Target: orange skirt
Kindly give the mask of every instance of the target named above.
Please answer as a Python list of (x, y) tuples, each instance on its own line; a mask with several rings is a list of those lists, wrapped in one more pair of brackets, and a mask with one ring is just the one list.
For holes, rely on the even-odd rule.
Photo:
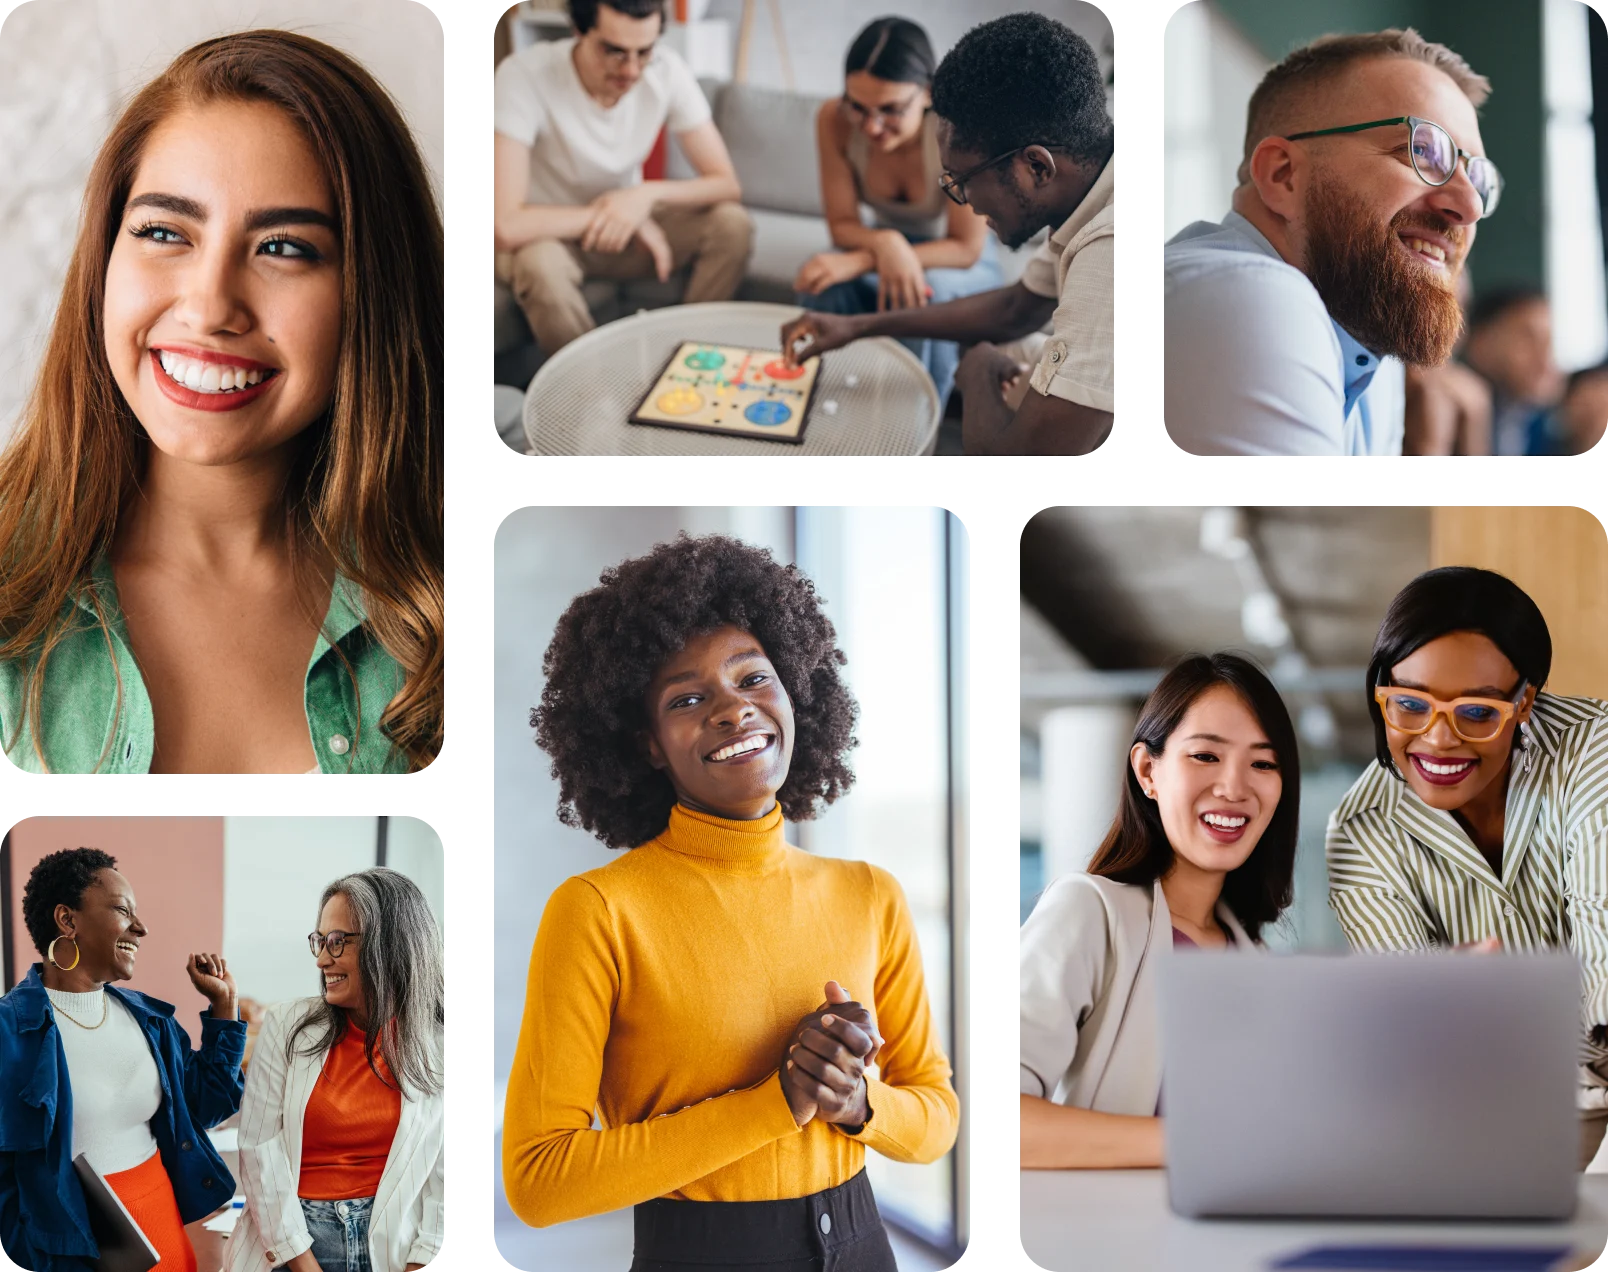
[(197, 1272), (196, 1257), (180, 1215), (171, 1183), (158, 1152), (137, 1167), (105, 1176), (106, 1182), (123, 1203), (160, 1256), (155, 1272)]

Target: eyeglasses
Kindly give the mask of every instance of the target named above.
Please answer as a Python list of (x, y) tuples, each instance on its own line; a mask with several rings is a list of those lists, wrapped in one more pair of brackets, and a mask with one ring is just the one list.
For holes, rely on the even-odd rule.
[(840, 99), (840, 108), (851, 121), (857, 124), (862, 124), (869, 119), (874, 118), (884, 123), (891, 123), (903, 118), (921, 97), (919, 90), (902, 101), (875, 107), (868, 107), (845, 95)]
[(326, 948), (333, 959), (341, 957), (347, 944), (361, 936), (361, 932), (345, 932), (334, 930), (324, 935), (315, 931), (308, 934), (308, 943), (312, 954), (316, 957)]
[(1029, 142), (1027, 146), (1016, 146), (1016, 150), (1008, 150), (1001, 154), (997, 154), (985, 164), (979, 164), (954, 178), (946, 173), (937, 179), (937, 187), (958, 204), (966, 204), (966, 183), (985, 169), (1021, 153), (1030, 146), (1044, 146), (1045, 150), (1064, 150), (1064, 146), (1047, 145), (1043, 142)]
[(1437, 716), (1444, 716), (1455, 734), (1465, 742), (1476, 743), (1490, 740), (1499, 735), (1516, 713), (1519, 699), (1526, 687), (1522, 679), (1509, 701), (1476, 697), (1461, 697), (1448, 701), (1442, 701), (1424, 692), (1388, 686), (1375, 686), (1374, 696), (1387, 723), (1393, 728), (1414, 737), (1430, 731)]
[(603, 57), (611, 68), (622, 69), (631, 59), (635, 58), (639, 66), (645, 66), (652, 61), (656, 45), (650, 45), (641, 49), (633, 49), (614, 45), (600, 40), (599, 43)]
[(1459, 158), (1464, 160), (1469, 181), (1481, 200), (1483, 217), (1492, 216), (1499, 202), (1504, 183), (1498, 170), (1488, 158), (1477, 156), (1459, 148), (1442, 126), (1418, 117), (1406, 116), (1346, 126), (1291, 134), (1286, 139), (1291, 141), (1330, 135), (1353, 133), (1378, 128), (1406, 124), (1409, 132), (1409, 150), (1414, 170), (1425, 183), (1433, 187), (1440, 187), (1450, 182), (1455, 174)]

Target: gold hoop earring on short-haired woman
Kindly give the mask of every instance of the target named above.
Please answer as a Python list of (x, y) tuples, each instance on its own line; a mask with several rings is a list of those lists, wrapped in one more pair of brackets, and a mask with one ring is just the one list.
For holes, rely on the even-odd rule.
[[(81, 951), (75, 937), (68, 935), (55, 937), (48, 945), (45, 952), (46, 959), (61, 971), (71, 971), (77, 967), (81, 959)], [(53, 951), (56, 943), (64, 938), (73, 942), (75, 952), (72, 964), (64, 966), (54, 959)]]

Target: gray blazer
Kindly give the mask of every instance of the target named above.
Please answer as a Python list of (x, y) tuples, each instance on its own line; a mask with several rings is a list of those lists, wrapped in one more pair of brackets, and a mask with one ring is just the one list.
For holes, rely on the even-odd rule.
[[(1062, 1104), (1110, 1113), (1149, 1116), (1156, 1113), (1161, 1081), (1156, 979), (1159, 960), (1172, 956), (1172, 924), (1160, 882), (1148, 888), (1076, 873), (1053, 881), (1021, 929), (1021, 1092)], [(1221, 900), (1215, 913), (1242, 951), (1256, 946)]]

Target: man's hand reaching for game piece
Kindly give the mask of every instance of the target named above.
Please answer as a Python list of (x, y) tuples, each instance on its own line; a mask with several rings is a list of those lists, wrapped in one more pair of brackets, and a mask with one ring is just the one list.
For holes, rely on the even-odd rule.
[(623, 251), (651, 215), (654, 205), (654, 198), (650, 188), (643, 184), (608, 191), (594, 199), (590, 205), (592, 217), (581, 238), (580, 245), (583, 249), (615, 254)]
[(661, 283), (667, 281), (673, 267), (673, 253), (662, 228), (656, 221), (649, 217), (637, 228), (635, 236), (647, 250), (652, 258), (656, 276)]
[(784, 363), (790, 367), (798, 367), (810, 358), (843, 346), (858, 338), (857, 317), (824, 313), (807, 312), (781, 328), (781, 346)]

